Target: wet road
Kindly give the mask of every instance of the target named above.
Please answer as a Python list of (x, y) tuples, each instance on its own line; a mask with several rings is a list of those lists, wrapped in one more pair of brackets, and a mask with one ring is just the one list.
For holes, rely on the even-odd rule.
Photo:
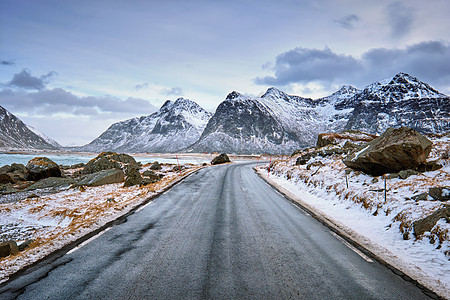
[(249, 164), (233, 164), (206, 168), (191, 176), (127, 218), (126, 222), (111, 227), (83, 246), (68, 252), (64, 256), (43, 262), (16, 279), (0, 286), (0, 299), (250, 299), (428, 299), (421, 290), (376, 262), (361, 256), (350, 248), (321, 224), (280, 195), (256, 175)]

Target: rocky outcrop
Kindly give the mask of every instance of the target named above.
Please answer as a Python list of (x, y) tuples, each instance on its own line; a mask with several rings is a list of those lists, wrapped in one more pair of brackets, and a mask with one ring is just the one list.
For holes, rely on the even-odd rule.
[(150, 170), (161, 170), (162, 168), (158, 161), (155, 161), (155, 163), (154, 161), (150, 167)]
[[(342, 154), (347, 153), (347, 149), (343, 149), (338, 146), (333, 146), (329, 145), (313, 151), (305, 153), (299, 156), (296, 161), (296, 165), (303, 165), (307, 164), (310, 159), (316, 157), (325, 157), (337, 154), (338, 155)], [(293, 155), (294, 156), (301, 153), (302, 152), (294, 152)]]
[(104, 170), (91, 174), (86, 175), (83, 177), (81, 179), (76, 185), (81, 186), (98, 186), (106, 184), (119, 183), (124, 181), (125, 177), (123, 171), (118, 169), (110, 169), (108, 170)]
[(137, 165), (137, 163), (133, 157), (129, 155), (125, 154), (120, 154), (113, 152), (102, 152), (95, 158), (89, 161), (85, 166), (83, 170), (83, 174), (90, 174), (98, 172), (103, 170), (114, 169), (124, 169), (128, 165)]
[(133, 167), (129, 167), (127, 171), (127, 176), (125, 180), (124, 187), (128, 187), (136, 185), (141, 185), (143, 180), (143, 179), (140, 173), (139, 172), (138, 168)]
[(436, 224), (439, 219), (444, 218), (448, 223), (450, 220), (450, 206), (444, 206), (444, 207), (437, 210), (430, 215), (420, 220), (418, 220), (413, 223), (414, 227), (414, 233), (416, 237), (420, 236), (421, 235), (427, 231), (431, 231), (432, 229)]
[(323, 133), (319, 134), (317, 140), (316, 147), (319, 148), (329, 145), (345, 145), (346, 142), (350, 142), (353, 144), (357, 144), (366, 143), (371, 141), (378, 136), (374, 135), (365, 133), (355, 130), (349, 130), (351, 131), (346, 131), (339, 133)]
[(226, 163), (231, 162), (227, 154), (223, 153), (214, 158), (211, 162), (212, 165), (214, 165)]
[(53, 177), (61, 177), (62, 175), (61, 171), (58, 165), (54, 162), (48, 158), (44, 157), (37, 157), (30, 160), (27, 164), (26, 168), (28, 171), (27, 180), (32, 181), (37, 181), (44, 178)]
[(403, 170), (411, 169), (416, 170), (419, 166), (425, 162), (427, 157), (431, 150), (432, 142), (418, 132), (413, 129), (404, 127), (396, 129), (390, 128), (379, 137), (369, 142), (367, 146), (357, 151), (352, 152), (343, 162), (347, 166), (353, 169), (359, 170), (371, 175), (376, 176), (382, 175), (386, 173), (396, 173)]
[(142, 176), (146, 177), (144, 179), (146, 183), (154, 183), (160, 180), (165, 175), (154, 173), (156, 172), (151, 171), (147, 170), (149, 171), (144, 171), (142, 174)]

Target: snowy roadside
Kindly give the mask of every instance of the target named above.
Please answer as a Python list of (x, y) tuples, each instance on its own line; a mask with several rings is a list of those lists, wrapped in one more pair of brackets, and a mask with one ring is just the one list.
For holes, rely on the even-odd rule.
[(29, 248), (15, 255), (11, 255), (0, 259), (0, 283), (8, 280), (9, 276), (49, 255), (54, 252), (115, 220), (149, 201), (186, 177), (202, 168), (200, 167), (192, 167), (180, 173), (176, 172), (171, 175), (166, 176), (158, 182), (141, 187), (136, 186), (123, 188), (123, 183), (119, 183), (81, 189), (71, 189), (36, 198), (29, 198), (14, 203), (0, 204), (1, 231), (17, 238), (30, 239), (34, 240)]
[(384, 193), (380, 192), (384, 186), (383, 180), (355, 172), (348, 174), (349, 189), (346, 188), (345, 171), (340, 155), (328, 158), (320, 158), (325, 165), (319, 168), (315, 167), (308, 170), (305, 166), (295, 166), (295, 157), (277, 161), (271, 164), (271, 169), (269, 173), (266, 166), (257, 167), (257, 173), (287, 196), (315, 214), (324, 222), (372, 253), (377, 257), (443, 297), (450, 298), (450, 267), (449, 256), (450, 244), (448, 234), (450, 225), (442, 218), (431, 231), (418, 238), (414, 238), (410, 225), (416, 220), (428, 215), (443, 205), (440, 201), (420, 201), (410, 200), (412, 195), (424, 192), (428, 186), (450, 186), (450, 165), (446, 165), (441, 170), (423, 173), (404, 179), (389, 179), (387, 201), (384, 200)]

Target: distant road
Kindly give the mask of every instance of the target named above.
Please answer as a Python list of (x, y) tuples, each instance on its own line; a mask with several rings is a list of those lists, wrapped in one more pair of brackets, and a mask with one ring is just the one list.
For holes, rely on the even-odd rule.
[(45, 261), (21, 277), (0, 286), (0, 299), (224, 299), (429, 299), (419, 289), (376, 262), (357, 254), (321, 224), (288, 201), (259, 178), (251, 168), (254, 164), (245, 163), (217, 166), (204, 169), (186, 179), (128, 218), (126, 222), (112, 227), (81, 247), (62, 256)]

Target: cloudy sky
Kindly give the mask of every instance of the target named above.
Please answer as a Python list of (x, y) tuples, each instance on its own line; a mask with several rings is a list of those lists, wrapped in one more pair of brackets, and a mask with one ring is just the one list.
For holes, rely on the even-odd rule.
[(450, 93), (450, 0), (411, 0), (405, 1), (373, 0), (229, 0), (225, 1), (213, 0), (132, 0), (122, 1), (0, 0), (0, 105), (63, 145), (88, 143), (117, 121), (152, 113), (166, 100), (181, 97), (192, 99), (208, 110), (213, 111), (229, 92), (235, 90), (245, 94), (259, 95), (272, 85), (291, 94), (316, 98), (331, 94), (343, 84), (350, 84), (362, 88), (370, 83), (391, 77), (399, 72), (406, 72), (430, 84), (441, 92)]

